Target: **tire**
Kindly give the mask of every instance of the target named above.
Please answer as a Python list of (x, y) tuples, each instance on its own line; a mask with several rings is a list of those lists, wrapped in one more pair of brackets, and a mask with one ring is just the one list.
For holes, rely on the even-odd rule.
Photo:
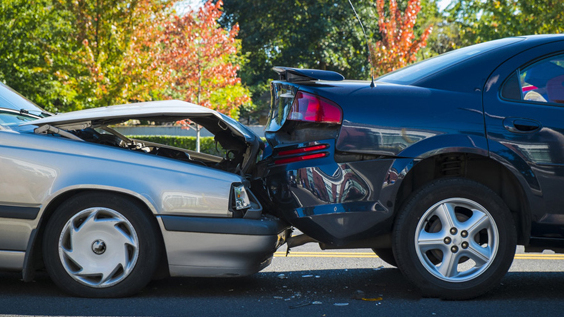
[(49, 220), (43, 238), (43, 250), (45, 266), (52, 280), (63, 290), (72, 295), (82, 297), (123, 297), (138, 293), (150, 281), (157, 267), (162, 250), (156, 223), (141, 205), (121, 195), (109, 193), (91, 192), (74, 196), (61, 205)]
[(432, 182), (415, 192), (408, 200), (398, 215), (394, 227), (392, 239), (394, 254), (399, 268), (406, 277), (422, 290), (425, 296), (447, 299), (469, 299), (485, 293), (497, 285), (508, 270), (514, 257), (516, 244), (516, 229), (510, 212), (506, 205), (493, 191), (481, 184), (470, 180), (458, 178), (448, 178)]
[(374, 248), (372, 249), (379, 258), (386, 263), (392, 266), (397, 267), (397, 264), (395, 259), (394, 256), (392, 248)]

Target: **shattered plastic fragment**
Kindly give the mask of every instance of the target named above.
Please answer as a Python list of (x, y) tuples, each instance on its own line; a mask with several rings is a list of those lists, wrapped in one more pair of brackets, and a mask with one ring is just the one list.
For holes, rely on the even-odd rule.
[(347, 306), (350, 304), (348, 303), (334, 303), (334, 306)]
[(382, 269), (383, 267), (384, 269), (384, 266), (380, 266), (376, 268), (373, 268), (373, 270), (377, 271)]
[(380, 297), (376, 297), (378, 298), (361, 298), (361, 300), (366, 301), (380, 301), (384, 298)]
[(315, 278), (320, 278), (320, 276), (318, 275), (316, 275)]
[(277, 277), (277, 278), (282, 279), (287, 279), (287, 276), (284, 274), (279, 274)]
[(320, 305), (323, 303), (320, 301), (314, 301), (310, 304), (315, 305)]
[(305, 278), (309, 278), (314, 276), (312, 275), (304, 275), (301, 277)]

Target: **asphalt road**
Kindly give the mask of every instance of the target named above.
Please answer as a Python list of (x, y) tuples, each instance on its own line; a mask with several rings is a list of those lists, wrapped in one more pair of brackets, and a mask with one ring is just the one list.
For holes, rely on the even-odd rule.
[[(0, 273), (0, 314), (12, 315), (135, 316), (345, 316), (528, 316), (536, 315), (551, 316), (562, 316), (564, 312), (564, 256), (551, 254), (524, 254), (519, 250), (510, 272), (493, 291), (477, 299), (466, 301), (444, 301), (422, 297), (419, 291), (406, 280), (398, 270), (385, 264), (368, 250), (340, 250), (323, 251), (313, 244), (293, 249), (289, 257), (284, 257), (284, 252), (277, 253), (272, 265), (262, 272), (249, 277), (224, 279), (186, 278), (171, 278), (153, 282), (141, 293), (134, 297), (119, 299), (86, 299), (69, 297), (57, 289), (46, 274), (40, 274), (33, 283), (22, 283), (18, 273)], [(359, 294), (373, 301), (353, 299)]]

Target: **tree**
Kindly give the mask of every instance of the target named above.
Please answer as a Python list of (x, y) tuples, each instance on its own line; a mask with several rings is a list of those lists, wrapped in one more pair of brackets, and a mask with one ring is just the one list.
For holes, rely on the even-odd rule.
[(459, 27), (463, 45), (468, 45), (506, 37), (515, 36), (537, 34), (564, 33), (564, 26), (561, 22), (564, 18), (564, 1), (560, 0), (496, 0), (492, 1), (470, 0), (457, 0), (448, 10), (450, 22), (456, 23)]
[[(219, 25), (217, 20), (221, 15), (221, 0), (214, 4), (210, 1), (204, 4), (197, 12), (189, 12), (181, 16), (175, 16), (165, 27), (164, 35), (161, 41), (163, 48), (162, 60), (169, 70), (169, 81), (173, 84), (167, 92), (168, 96), (185, 100), (213, 109), (237, 119), (240, 105), (250, 104), (250, 93), (242, 84), (237, 72), (242, 61), (237, 55), (240, 48), (240, 40), (235, 39), (239, 30), (238, 25), (233, 25), (229, 31)], [(182, 126), (195, 128), (197, 135), (196, 151), (200, 152), (200, 126), (189, 121), (181, 121)]]
[(214, 4), (210, 1), (200, 8), (197, 13), (190, 12), (182, 16), (175, 16), (165, 27), (164, 36), (162, 40), (163, 48), (162, 60), (170, 71), (170, 80), (173, 84), (168, 93), (171, 97), (179, 98), (205, 106), (231, 116), (237, 119), (239, 106), (246, 103), (250, 102), (249, 93), (241, 84), (241, 79), (236, 75), (242, 61), (237, 55), (240, 48), (240, 40), (235, 39), (239, 30), (237, 25), (232, 26), (230, 30), (223, 29), (216, 21), (221, 15), (221, 0)]
[(76, 93), (77, 106), (72, 110), (131, 102), (158, 99), (165, 84), (162, 68), (159, 63), (159, 46), (155, 45), (160, 36), (159, 25), (163, 24), (170, 11), (172, 0), (128, 0), (124, 1), (112, 0), (60, 0), (55, 9), (70, 12), (72, 24), (76, 27), (71, 39), (77, 48), (72, 54), (74, 63), (71, 67), (58, 71), (57, 75), (64, 85), (72, 88)]
[(386, 15), (385, 8), (385, 0), (376, 0), (378, 13), (378, 22), (380, 30), (381, 40), (375, 43), (370, 45), (372, 62), (374, 69), (375, 75), (379, 76), (405, 66), (417, 60), (417, 52), (426, 45), (427, 39), (431, 33), (432, 27), (428, 26), (423, 32), (419, 38), (415, 40), (414, 27), (417, 19), (417, 15), (421, 9), (419, 0), (409, 0), (405, 12), (403, 12), (399, 9), (395, 0), (389, 0), (388, 16)]
[(73, 51), (74, 47), (68, 40), (73, 31), (68, 12), (53, 10), (53, 1), (47, 0), (1, 0), (0, 5), (0, 50), (0, 80), (49, 111), (56, 111), (61, 108), (72, 107), (76, 93), (61, 83), (56, 75), (57, 71), (70, 67), (72, 63), (69, 52)]

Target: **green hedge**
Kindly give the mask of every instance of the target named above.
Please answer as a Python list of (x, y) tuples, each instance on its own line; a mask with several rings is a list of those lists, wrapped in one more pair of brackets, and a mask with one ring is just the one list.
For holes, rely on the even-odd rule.
[[(168, 136), (144, 135), (140, 136), (130, 135), (129, 138), (137, 139), (182, 148), (195, 151), (196, 149), (196, 137), (186, 136)], [(200, 146), (201, 152), (219, 156), (224, 156), (225, 152), (219, 143), (217, 143), (217, 151), (216, 148), (216, 143), (213, 137), (200, 137)]]

